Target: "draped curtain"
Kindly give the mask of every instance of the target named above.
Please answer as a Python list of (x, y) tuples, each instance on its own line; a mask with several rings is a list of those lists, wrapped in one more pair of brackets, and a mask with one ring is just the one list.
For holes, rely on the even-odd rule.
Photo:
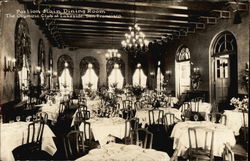
[(62, 76), (61, 75), (65, 67), (64, 63), (65, 64), (66, 61), (68, 63), (68, 67), (70, 74), (71, 77), (73, 77), (73, 73), (74, 67), (73, 61), (71, 57), (67, 55), (62, 55), (58, 58), (57, 65), (57, 70), (58, 76)]
[(118, 64), (121, 71), (121, 73), (124, 79), (123, 84), (126, 82), (125, 79), (125, 64), (123, 60), (121, 59), (112, 59), (112, 58), (108, 60), (106, 65), (107, 75), (107, 81), (109, 85), (108, 79), (111, 73), (114, 68), (114, 64)]
[(107, 70), (107, 75), (108, 77), (111, 73), (114, 67), (115, 62), (117, 64), (118, 64), (121, 70), (121, 72), (124, 78), (125, 76), (125, 64), (123, 60), (121, 59), (115, 59), (117, 60), (113, 59), (109, 59), (107, 62), (106, 68)]
[[(92, 69), (94, 70), (95, 74), (99, 77), (100, 70), (100, 66), (98, 60), (96, 58), (89, 56), (85, 57), (80, 61), (80, 80), (81, 80), (80, 82), (82, 82), (82, 77), (85, 75), (88, 68), (88, 65), (89, 63), (93, 65)], [(83, 88), (82, 83), (80, 83), (80, 89), (82, 89)], [(99, 80), (98, 78), (97, 87), (99, 86)]]
[(41, 79), (39, 79), (39, 83), (40, 85), (44, 85), (48, 84), (46, 82), (45, 72), (46, 70), (45, 61), (46, 63), (45, 54), (45, 47), (42, 39), (39, 40), (38, 49), (38, 66), (41, 67), (41, 74), (39, 78)]
[[(26, 60), (24, 61), (27, 62), (27, 67), (29, 71), (31, 71), (31, 58), (30, 60), (31, 54), (31, 43), (29, 35), (29, 30), (28, 25), (25, 19), (21, 18), (19, 18), (16, 23), (15, 32), (15, 56), (16, 62), (15, 81), (15, 100), (21, 100), (21, 94), (20, 81), (18, 73), (19, 72), (22, 70), (24, 64), (23, 63), (23, 56), (25, 55)], [(28, 75), (28, 80), (30, 80), (30, 73)]]
[(89, 63), (93, 65), (93, 69), (95, 72), (97, 76), (99, 76), (100, 66), (98, 60), (95, 58), (90, 56), (86, 56), (88, 57), (85, 57), (81, 60), (80, 65), (80, 75), (83, 76), (86, 72), (88, 68), (88, 65)]

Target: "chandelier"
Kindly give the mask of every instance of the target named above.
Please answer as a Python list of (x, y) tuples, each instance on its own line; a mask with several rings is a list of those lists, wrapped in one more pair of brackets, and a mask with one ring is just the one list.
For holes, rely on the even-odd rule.
[(149, 42), (145, 37), (145, 35), (141, 30), (141, 29), (137, 23), (136, 22), (136, 14), (135, 3), (134, 6), (134, 22), (132, 26), (129, 26), (129, 33), (125, 33), (125, 40), (122, 41), (121, 44), (124, 50), (129, 53), (132, 54), (136, 57), (137, 55), (142, 54), (147, 51)]
[(118, 60), (121, 56), (121, 55), (118, 51), (117, 49), (108, 49), (106, 54), (105, 55), (106, 59), (108, 60), (109, 59), (113, 59), (118, 58)]

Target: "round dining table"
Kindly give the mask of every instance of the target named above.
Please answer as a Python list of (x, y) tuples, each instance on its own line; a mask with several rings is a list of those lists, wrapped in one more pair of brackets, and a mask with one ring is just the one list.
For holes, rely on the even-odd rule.
[[(172, 131), (171, 136), (174, 140), (173, 149), (179, 150), (178, 151), (178, 156), (185, 156), (186, 151), (187, 151), (190, 146), (189, 143), (188, 128), (197, 127), (205, 129), (210, 129), (214, 130), (214, 139), (213, 152), (214, 156), (222, 156), (223, 150), (224, 152), (225, 143), (227, 143), (231, 146), (233, 146), (236, 144), (236, 140), (232, 130), (231, 130), (224, 125), (222, 124), (218, 124), (207, 121), (187, 121), (183, 122), (180, 122), (175, 125)], [(201, 140), (197, 140), (199, 145), (204, 143), (204, 138), (199, 139)], [(197, 133), (197, 136), (202, 136), (204, 132), (203, 130), (199, 130), (200, 133)]]
[[(99, 142), (101, 146), (106, 144), (109, 141), (110, 137), (108, 136), (112, 136), (117, 137), (121, 139), (124, 137), (125, 133), (125, 120), (119, 117), (113, 117), (109, 118), (103, 117), (95, 117), (88, 120), (86, 121), (89, 122), (90, 122), (92, 132), (95, 140)], [(81, 131), (84, 131), (84, 126), (82, 123), (79, 127), (80, 132)]]
[[(142, 127), (145, 127), (146, 124), (149, 124), (149, 110), (153, 110), (152, 108), (142, 108), (144, 109), (140, 109), (136, 111), (136, 113), (135, 117), (139, 118), (140, 123), (142, 123)], [(175, 116), (174, 122), (179, 122), (177, 121), (181, 120), (181, 111), (177, 110), (179, 109), (171, 108), (159, 108), (159, 109), (164, 111), (164, 114), (169, 113), (174, 114)], [(158, 112), (155, 112), (154, 114), (154, 118), (158, 118)], [(157, 109), (155, 109), (155, 110), (159, 110)]]
[[(13, 161), (15, 160), (11, 150), (13, 150), (17, 147), (21, 145), (26, 143), (27, 139), (28, 130), (28, 126), (31, 122), (20, 122), (17, 122), (0, 124), (0, 138), (1, 136), (0, 143), (0, 160), (5, 161)], [(53, 139), (55, 136), (54, 134), (49, 127), (50, 126), (45, 125), (42, 140), (42, 150), (43, 150), (47, 152), (51, 155), (53, 156), (57, 149)]]
[(102, 148), (98, 149), (94, 149), (89, 152), (90, 153), (76, 160), (77, 161), (168, 161), (171, 159), (170, 158), (167, 153), (159, 151), (153, 150), (155, 149), (144, 149), (139, 146), (135, 145), (127, 145), (114, 143), (110, 143), (103, 146)]

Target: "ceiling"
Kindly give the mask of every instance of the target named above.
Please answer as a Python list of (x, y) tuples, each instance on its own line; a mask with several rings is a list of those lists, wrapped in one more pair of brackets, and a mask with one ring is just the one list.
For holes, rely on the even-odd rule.
[[(134, 19), (138, 25), (139, 25), (149, 41), (171, 41), (190, 34), (194, 34), (199, 30), (203, 30), (209, 25), (215, 25), (221, 18), (230, 18), (230, 12), (229, 11), (234, 9), (236, 4), (235, 2), (229, 2), (225, 1), (221, 2), (217, 0), (209, 1), (187, 1), (177, 0), (173, 1), (167, 0), (166, 1), (160, 0), (138, 0), (135, 2), (132, 0), (123, 1), (113, 0), (85, 0), (83, 1), (75, 0), (18, 0), (22, 3), (31, 11), (41, 10), (38, 14), (38, 18), (33, 18), (37, 24), (46, 36), (53, 46), (61, 48), (65, 47), (76, 48), (104, 48), (104, 49), (112, 47), (121, 48), (121, 42), (124, 38), (124, 34), (128, 32), (128, 27), (134, 23)], [(238, 8), (242, 11), (247, 10), (246, 2), (242, 2)]]

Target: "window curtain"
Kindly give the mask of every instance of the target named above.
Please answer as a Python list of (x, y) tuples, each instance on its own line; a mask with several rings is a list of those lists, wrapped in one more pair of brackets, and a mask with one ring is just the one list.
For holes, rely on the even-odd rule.
[(41, 67), (41, 72), (39, 82), (40, 85), (44, 85), (45, 87), (47, 85), (46, 80), (45, 74), (46, 70), (45, 61), (46, 63), (45, 56), (45, 47), (42, 39), (39, 40), (38, 49), (38, 66)]
[[(22, 69), (24, 64), (23, 65), (24, 59), (24, 54), (25, 56), (28, 70), (31, 71), (31, 58), (30, 60), (31, 54), (31, 44), (29, 34), (29, 30), (28, 25), (25, 19), (21, 18), (19, 18), (16, 23), (15, 32), (15, 56), (16, 62), (15, 81), (15, 100), (20, 101), (21, 99), (21, 93), (19, 73)], [(28, 79), (30, 79), (30, 75), (27, 75)]]
[(121, 71), (121, 73), (124, 79), (123, 84), (124, 85), (126, 81), (125, 80), (125, 64), (123, 60), (121, 59), (112, 59), (112, 58), (108, 60), (106, 65), (107, 75), (107, 81), (109, 86), (109, 82), (108, 79), (111, 73), (114, 68), (114, 65), (115, 63), (118, 64)]
[(73, 76), (74, 66), (73, 61), (71, 57), (67, 55), (63, 55), (59, 57), (57, 63), (57, 70), (58, 76), (62, 76), (61, 75), (65, 67), (64, 64), (66, 62), (68, 63), (68, 67), (70, 76), (73, 78)]
[[(97, 87), (98, 89), (99, 85), (99, 78), (100, 66), (98, 60), (96, 58), (89, 56), (87, 57), (85, 57), (81, 60), (80, 65), (80, 82), (81, 82), (82, 82), (82, 77), (85, 75), (88, 68), (88, 65), (89, 63), (93, 65), (92, 69), (93, 69), (98, 78)], [(80, 89), (83, 89), (83, 85), (80, 83)]]

